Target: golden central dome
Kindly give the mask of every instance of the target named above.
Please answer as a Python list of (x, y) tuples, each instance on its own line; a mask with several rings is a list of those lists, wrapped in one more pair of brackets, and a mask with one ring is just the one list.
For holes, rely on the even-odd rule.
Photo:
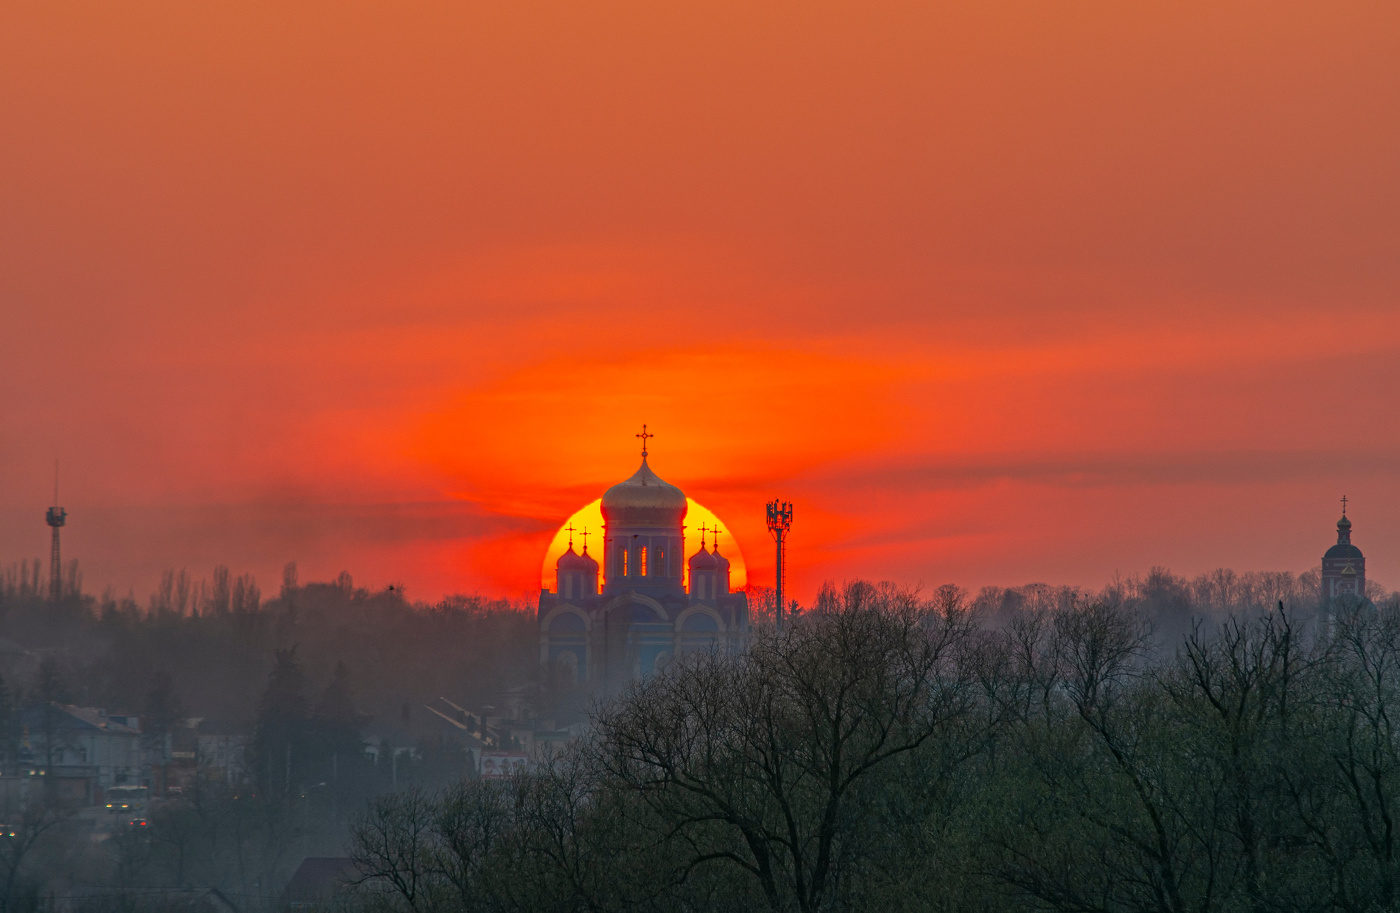
[(609, 488), (602, 498), (601, 508), (604, 519), (608, 524), (623, 527), (665, 527), (679, 525), (687, 512), (687, 499), (681, 490), (659, 478), (650, 468), (644, 455), (641, 466), (632, 477)]

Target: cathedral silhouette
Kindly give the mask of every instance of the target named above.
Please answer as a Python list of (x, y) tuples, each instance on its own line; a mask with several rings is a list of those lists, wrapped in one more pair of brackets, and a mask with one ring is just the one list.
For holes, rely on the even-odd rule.
[[(738, 650), (750, 624), (746, 594), (731, 591), (729, 560), (720, 553), (720, 530), (703, 529), (700, 548), (687, 559), (684, 554), (687, 499), (683, 491), (659, 478), (648, 464), (647, 440), (652, 436), (642, 427), (642, 464), (631, 477), (609, 488), (600, 502), (604, 520), (602, 565), (589, 553), (586, 534), (582, 552), (574, 551), (572, 528), (567, 551), (558, 559), (555, 591), (541, 591), (538, 614), (542, 662), (550, 668), (554, 680), (607, 687), (650, 674), (683, 652), (705, 649)], [(713, 550), (705, 541), (713, 534)]]

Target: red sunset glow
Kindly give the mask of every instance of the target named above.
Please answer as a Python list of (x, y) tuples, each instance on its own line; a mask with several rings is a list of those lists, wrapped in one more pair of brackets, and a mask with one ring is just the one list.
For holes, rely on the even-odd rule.
[(748, 561), (748, 584), (771, 586), (775, 565), (762, 505), (777, 496), (796, 504), (788, 577), (794, 599), (809, 600), (823, 580), (865, 577), (919, 585), (1101, 584), (1118, 572), (1310, 569), (1331, 541), (1343, 493), (1376, 581), (1400, 586), (1400, 428), (1392, 405), (1400, 395), (1400, 133), (1394, 75), (1400, 16), (1387, 6), (978, 3), (428, 4), (401, 5), (24, 4), (0, 12), (0, 304), (1, 562), (44, 556), (54, 460), (59, 459), (67, 554), (80, 559), (89, 589), (145, 594), (167, 567), (254, 573), (270, 592), (288, 560), (317, 581), (347, 570), (365, 586), (405, 585), (410, 597), (538, 595), (541, 567), (568, 518), (634, 470), (636, 428), (650, 422), (659, 473), (714, 512)]

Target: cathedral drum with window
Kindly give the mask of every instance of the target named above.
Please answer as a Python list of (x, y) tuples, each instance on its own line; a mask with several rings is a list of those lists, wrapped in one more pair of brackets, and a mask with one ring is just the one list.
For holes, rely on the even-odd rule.
[(600, 503), (605, 524), (602, 566), (589, 554), (586, 542), (580, 554), (571, 545), (558, 561), (556, 591), (542, 590), (538, 609), (542, 659), (556, 679), (605, 686), (644, 676), (660, 668), (681, 652), (704, 649), (738, 650), (748, 629), (748, 612), (745, 594), (730, 592), (729, 562), (720, 553), (717, 533), (713, 552), (702, 542), (693, 556), (685, 556), (686, 495), (653, 473), (644, 450), (640, 467), (632, 477), (609, 488)]

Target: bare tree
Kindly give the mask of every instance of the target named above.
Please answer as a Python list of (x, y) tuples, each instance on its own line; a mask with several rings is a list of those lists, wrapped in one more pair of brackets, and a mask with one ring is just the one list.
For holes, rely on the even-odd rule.
[(1008, 670), (1021, 681), (1004, 691), (1016, 725), (1005, 740), (1003, 782), (1010, 795), (1010, 812), (992, 838), (1001, 849), (1000, 874), (1006, 882), (1053, 910), (1080, 911), (1136, 910), (1175, 913), (1192, 909), (1183, 886), (1197, 875), (1187, 833), (1179, 814), (1181, 803), (1160, 691), (1145, 673), (1146, 626), (1138, 616), (1107, 603), (1082, 601), (1012, 625), (1007, 634)]
[(1196, 800), (1185, 814), (1193, 828), (1196, 846), (1207, 857), (1217, 897), (1237, 896), (1244, 908), (1259, 911), (1309, 908), (1309, 901), (1288, 874), (1304, 863), (1297, 852), (1276, 854), (1275, 847), (1297, 844), (1302, 834), (1279, 814), (1292, 738), (1296, 735), (1294, 708), (1306, 699), (1305, 683), (1310, 666), (1281, 603), (1277, 613), (1253, 620), (1228, 619), (1213, 638), (1204, 636), (1199, 628), (1186, 640), (1175, 663), (1162, 675), (1162, 687), (1175, 709), (1181, 749), (1188, 752), (1195, 781), (1189, 795)]
[[(1400, 612), (1394, 605), (1378, 608), (1365, 603), (1339, 612), (1320, 669), (1321, 724), (1303, 742), (1324, 754), (1328, 776), (1297, 785), (1298, 811), (1308, 821), (1319, 850), (1331, 861), (1340, 906), (1345, 909), (1393, 908), (1400, 892), (1400, 735)], [(1318, 785), (1331, 787), (1319, 795)]]
[(359, 873), (358, 884), (362, 892), (392, 908), (429, 911), (443, 910), (462, 911), (497, 909), (487, 869), (493, 853), (512, 829), (516, 804), (512, 799), (519, 781), (493, 782), (474, 781), (460, 783), (436, 797), (418, 788), (376, 799), (352, 828), (352, 858)]
[(511, 793), (514, 783), (475, 780), (457, 784), (444, 792), (434, 824), (436, 843), (434, 870), (451, 888), (460, 910), (487, 909), (493, 892), (488, 884), (487, 866), (492, 854), (514, 825), (514, 810)]
[(53, 830), (70, 816), (64, 810), (35, 802), (20, 813), (14, 823), (6, 825), (0, 839), (0, 913), (23, 909), (29, 906), (24, 889), (26, 864)]
[(939, 613), (908, 591), (853, 584), (832, 604), (825, 603), (783, 631), (763, 634), (746, 655), (701, 654), (636, 687), (599, 717), (599, 746), (607, 772), (665, 821), (664, 839), (681, 849), (685, 875), (709, 864), (729, 866), (751, 877), (771, 909), (819, 910), (829, 906), (842, 889), (842, 878), (859, 869), (865, 829), (872, 827), (865, 790), (902, 755), (914, 751), (959, 725), (971, 712), (975, 689), (960, 667), (971, 629), (964, 614)]

